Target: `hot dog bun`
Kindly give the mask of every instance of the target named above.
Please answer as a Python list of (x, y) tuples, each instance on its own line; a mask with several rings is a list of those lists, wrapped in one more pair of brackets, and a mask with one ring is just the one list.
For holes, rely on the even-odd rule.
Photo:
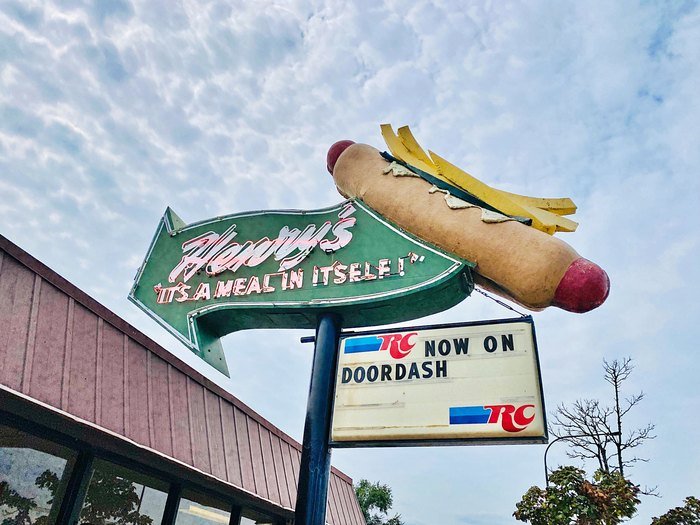
[(538, 310), (553, 305), (572, 312), (586, 312), (602, 304), (609, 292), (609, 281), (606, 273), (597, 265), (579, 256), (575, 250), (564, 242), (516, 221), (493, 223), (482, 222), (480, 208), (451, 209), (445, 204), (444, 195), (430, 192), (431, 184), (419, 177), (397, 177), (383, 174), (389, 163), (370, 145), (341, 141), (329, 149), (327, 160), (329, 169), (340, 193), (347, 198), (357, 198), (405, 230), (455, 255), (476, 263), (476, 283), (491, 291), (533, 310)]

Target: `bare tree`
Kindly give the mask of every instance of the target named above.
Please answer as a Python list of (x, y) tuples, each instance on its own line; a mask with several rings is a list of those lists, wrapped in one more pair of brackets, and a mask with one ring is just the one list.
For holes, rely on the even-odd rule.
[[(604, 378), (614, 389), (614, 405), (604, 405), (593, 399), (579, 399), (572, 406), (559, 405), (554, 413), (550, 423), (550, 431), (556, 438), (562, 438), (570, 444), (567, 454), (570, 458), (597, 461), (600, 469), (608, 473), (616, 471), (624, 476), (624, 469), (639, 461), (649, 461), (634, 454), (631, 458), (627, 452), (640, 446), (647, 440), (655, 438), (653, 424), (627, 431), (623, 426), (623, 418), (644, 399), (645, 394), (642, 392), (623, 399), (621, 395), (622, 385), (629, 377), (634, 368), (631, 358), (603, 362)], [(649, 489), (642, 492), (654, 493), (656, 489)]]
[(620, 397), (621, 385), (630, 375), (634, 368), (631, 358), (627, 357), (621, 361), (615, 360), (611, 362), (604, 361), (605, 380), (613, 386), (615, 397), (615, 409), (614, 414), (616, 421), (617, 430), (621, 434), (613, 439), (615, 447), (619, 472), (624, 476), (624, 467), (633, 465), (637, 461), (647, 462), (649, 460), (636, 456), (623, 460), (623, 452), (633, 449), (643, 444), (645, 441), (656, 437), (653, 433), (655, 426), (650, 423), (643, 427), (635, 429), (623, 434), (622, 419), (630, 410), (644, 399), (644, 392), (633, 395), (621, 402)]

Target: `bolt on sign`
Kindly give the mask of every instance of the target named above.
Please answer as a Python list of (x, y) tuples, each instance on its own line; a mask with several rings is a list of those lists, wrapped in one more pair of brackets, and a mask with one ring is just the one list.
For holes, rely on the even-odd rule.
[(546, 419), (537, 350), (532, 317), (521, 318), (431, 327), (408, 328), (343, 336), (340, 345), (332, 426), (331, 442), (334, 447), (419, 445), (424, 444), (547, 443)]
[(344, 327), (362, 327), (403, 321), (443, 311), (465, 299), (473, 291), (472, 263), (449, 254), (403, 231), (358, 201), (350, 200), (330, 208), (310, 211), (263, 211), (229, 215), (187, 225), (169, 207), (165, 212), (129, 295), (129, 299), (152, 316), (196, 354), (223, 373), (229, 375), (219, 338), (234, 331), (251, 328), (315, 328), (318, 315), (324, 311), (342, 315)]

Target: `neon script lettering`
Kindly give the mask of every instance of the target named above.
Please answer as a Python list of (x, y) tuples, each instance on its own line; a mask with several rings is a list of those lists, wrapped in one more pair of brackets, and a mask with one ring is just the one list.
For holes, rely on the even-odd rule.
[[(170, 272), (168, 279), (173, 284), (181, 278), (185, 283), (203, 268), (209, 276), (216, 276), (228, 270), (234, 272), (243, 266), (254, 267), (263, 263), (271, 257), (280, 262), (278, 272), (282, 272), (293, 268), (302, 262), (314, 248), (318, 247), (327, 252), (334, 252), (349, 244), (352, 238), (351, 228), (356, 224), (356, 218), (352, 216), (356, 210), (350, 203), (338, 213), (339, 220), (333, 224), (329, 220), (320, 225), (310, 224), (302, 230), (283, 226), (275, 239), (264, 237), (256, 241), (249, 240), (242, 243), (233, 242), (238, 233), (235, 224), (222, 233), (208, 232), (182, 243), (183, 258)], [(329, 233), (335, 237), (326, 238)]]

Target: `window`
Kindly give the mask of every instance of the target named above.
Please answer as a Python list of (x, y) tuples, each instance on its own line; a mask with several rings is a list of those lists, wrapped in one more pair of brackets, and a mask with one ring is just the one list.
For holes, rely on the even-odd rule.
[[(59, 511), (73, 513), (72, 505), (80, 506), (79, 519), (73, 525), (162, 525), (163, 518), (170, 488), (170, 483), (97, 457), (87, 462), (80, 461), (76, 468), (79, 451), (83, 451), (88, 459), (94, 452), (83, 445), (73, 445), (72, 441), (64, 442), (81, 450), (76, 450), (0, 423), (0, 525), (57, 525)], [(174, 525), (281, 525), (280, 519), (246, 508), (242, 510), (240, 522), (231, 524), (233, 503), (224, 496), (220, 499), (192, 490), (183, 490), (180, 496)], [(76, 486), (86, 487), (82, 500), (75, 501), (75, 497), (68, 498), (62, 509), (69, 481)]]
[(94, 463), (89, 484), (79, 519), (80, 525), (160, 525), (167, 500), (168, 484), (106, 461), (97, 459)]
[(228, 525), (230, 520), (230, 513), (231, 505), (222, 502), (218, 500), (188, 491), (184, 491), (180, 500), (178, 511), (174, 525)]
[(0, 424), (0, 523), (11, 525), (54, 525), (72, 468), (77, 454), (69, 449), (9, 427)]
[(249, 509), (244, 509), (241, 518), (240, 525), (273, 525), (277, 522), (267, 515), (256, 512)]

